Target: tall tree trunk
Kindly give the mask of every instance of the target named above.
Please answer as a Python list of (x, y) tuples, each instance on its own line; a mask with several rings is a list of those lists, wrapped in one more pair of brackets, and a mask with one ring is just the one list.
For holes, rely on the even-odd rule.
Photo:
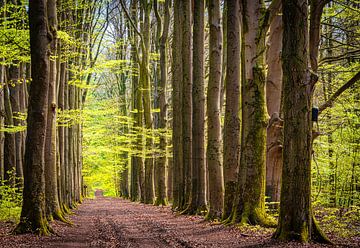
[[(160, 48), (159, 46), (160, 54), (160, 63), (161, 79), (159, 93), (159, 104), (160, 110), (159, 127), (162, 131), (160, 138), (160, 143), (159, 147), (160, 151), (165, 154), (160, 156), (157, 160), (155, 171), (156, 179), (156, 196), (155, 205), (167, 205), (166, 194), (166, 179), (165, 170), (167, 157), (166, 154), (167, 139), (166, 138), (166, 128), (167, 106), (166, 100), (167, 74), (167, 46), (168, 34), (170, 22), (170, 14), (169, 10), (170, 4), (170, 0), (166, 0), (164, 4), (164, 21), (162, 29), (162, 35), (159, 38)], [(158, 13), (157, 14), (158, 28), (161, 28), (161, 19)], [(154, 6), (155, 11), (158, 12), (157, 6)], [(157, 0), (154, 1), (157, 3)]]
[[(130, 195), (131, 201), (136, 201), (140, 199), (140, 173), (142, 169), (143, 165), (143, 161), (140, 152), (142, 149), (142, 141), (140, 131), (139, 129), (142, 125), (142, 112), (140, 111), (142, 108), (142, 102), (141, 100), (142, 96), (141, 87), (139, 84), (139, 77), (136, 75), (132, 75), (132, 105), (134, 124), (134, 129), (137, 133), (136, 138), (134, 142), (138, 152), (137, 154), (133, 154), (131, 158), (131, 170)], [(138, 65), (137, 56), (138, 38), (134, 30), (131, 30), (131, 33), (134, 38), (131, 44), (131, 59), (132, 67), (138, 70)], [(138, 1), (132, 0), (131, 3), (131, 17), (137, 27), (137, 17)]]
[(245, 57), (243, 61), (244, 71), (242, 79), (242, 97), (241, 101), (242, 105), (241, 148), (238, 187), (232, 215), (232, 222), (266, 225), (270, 224), (265, 215), (265, 169), (266, 123), (265, 96), (265, 67), (264, 62), (265, 40), (266, 30), (263, 26), (267, 21), (268, 15), (265, 14), (265, 7), (262, 1), (249, 1), (242, 1), (243, 17), (243, 25), (244, 53)]
[(49, 25), (53, 38), (50, 45), (50, 50), (53, 57), (50, 61), (50, 67), (48, 99), (47, 127), (45, 145), (45, 188), (46, 210), (47, 219), (52, 220), (52, 218), (63, 220), (62, 212), (61, 212), (58, 195), (57, 161), (56, 118), (56, 113), (57, 109), (56, 102), (56, 84), (57, 68), (55, 57), (57, 46), (57, 36), (56, 38), (57, 24), (56, 0), (47, 0), (48, 20)]
[[(5, 132), (4, 147), (4, 180), (6, 180), (6, 183), (10, 185), (15, 186), (16, 164), (16, 150), (15, 133), (7, 131)], [(13, 117), (13, 113), (11, 104), (10, 99), (9, 82), (7, 77), (5, 75), (4, 93), (4, 102), (5, 116), (4, 121), (5, 127), (11, 128), (14, 126)]]
[[(311, 201), (311, 164), (312, 142), (311, 102), (314, 85), (317, 79), (315, 75), (311, 73), (308, 67), (308, 36), (303, 34), (308, 34), (308, 5), (306, 0), (288, 0), (283, 2), (283, 23), (284, 27), (282, 60), (283, 80), (284, 133), (283, 161), (281, 195), (279, 220), (277, 229), (274, 235), (275, 238), (283, 240), (297, 240), (303, 242), (307, 242), (311, 240), (322, 242), (330, 242), (321, 231), (312, 214)], [(312, 68), (316, 71), (316, 66), (317, 56), (312, 53), (310, 57)], [(310, 52), (315, 48), (310, 45)], [(293, 20), (298, 20), (295, 24)]]
[(152, 152), (153, 148), (153, 139), (152, 134), (153, 124), (153, 120), (151, 112), (151, 90), (149, 70), (150, 48), (150, 27), (151, 23), (150, 16), (152, 6), (151, 1), (142, 1), (142, 7), (144, 15), (144, 21), (142, 27), (143, 40), (142, 53), (142, 59), (140, 67), (140, 80), (143, 90), (144, 121), (145, 126), (146, 138), (145, 166), (145, 194), (144, 203), (153, 204), (154, 198), (154, 184), (153, 171), (154, 161)]
[(222, 214), (224, 188), (221, 149), (221, 131), (220, 116), (221, 112), (220, 99), (221, 75), (222, 71), (221, 67), (222, 63), (222, 34), (221, 25), (220, 4), (220, 0), (209, 0), (209, 16), (210, 34), (209, 57), (210, 61), (209, 76), (207, 100), (208, 123), (207, 156), (207, 162), (209, 174), (209, 211), (206, 218), (210, 219), (221, 218)]
[(31, 67), (32, 82), (30, 87), (28, 116), (27, 119), (27, 134), (25, 150), (24, 183), (23, 202), (20, 222), (14, 231), (17, 233), (24, 233), (29, 232), (41, 234), (48, 234), (49, 228), (45, 215), (45, 195), (44, 158), (46, 127), (48, 107), (47, 105), (49, 84), (49, 54), (48, 47), (51, 40), (47, 21), (46, 4), (46, 0), (34, 0), (29, 2), (30, 49), (31, 51), (31, 61), (34, 66)]
[[(2, 131), (0, 131), (0, 180), (4, 180), (4, 143), (5, 139), (4, 132)], [(5, 113), (4, 104), (4, 91), (0, 91), (0, 128), (3, 128), (4, 126)], [(0, 65), (0, 82), (3, 83), (5, 82), (5, 67), (2, 65)]]
[(282, 118), (281, 107), (282, 77), (281, 61), (282, 39), (282, 15), (274, 15), (274, 17), (270, 24), (267, 45), (266, 61), (268, 66), (266, 82), (266, 102), (268, 114), (270, 117), (269, 125), (267, 126), (266, 153), (266, 195), (269, 197), (267, 201), (274, 202), (280, 202), (280, 185), (282, 162), (282, 143), (283, 137), (282, 132), (283, 130), (281, 116)]
[[(62, 205), (61, 207), (63, 208), (63, 204), (66, 203), (66, 171), (65, 166), (66, 168), (65, 153), (65, 130), (64, 123), (60, 123), (59, 127), (58, 128), (58, 142), (59, 146), (58, 147), (60, 163), (60, 176), (61, 174), (60, 183), (60, 201)], [(64, 102), (66, 73), (66, 63), (62, 62), (60, 66), (60, 71), (58, 72), (60, 75), (59, 83), (59, 87), (57, 101), (58, 108), (63, 112), (65, 109), (65, 102)]]
[[(19, 117), (20, 113), (20, 91), (22, 90), (20, 70), (20, 65), (15, 66), (10, 66), (8, 71), (9, 71), (9, 80), (10, 85), (8, 84), (10, 92), (10, 100), (12, 112), (13, 119), (13, 123), (14, 127), (19, 127), (21, 124)], [(22, 188), (23, 182), (23, 176), (22, 153), (22, 133), (18, 129), (15, 134), (15, 143), (16, 171), (15, 176), (16, 174), (16, 182), (19, 188)]]
[(172, 56), (172, 89), (173, 87), (172, 95), (173, 117), (173, 138), (172, 136), (173, 148), (173, 202), (172, 209), (181, 209), (184, 204), (184, 185), (183, 162), (182, 130), (182, 86), (180, 82), (182, 82), (182, 55), (181, 51), (182, 37), (182, 19), (181, 15), (182, 5), (182, 0), (174, 0), (174, 24), (173, 31)]
[(230, 216), (235, 195), (238, 175), (240, 148), (240, 119), (239, 115), (240, 109), (240, 50), (240, 8), (238, 0), (227, 1), (227, 50), (226, 84), (226, 102), (225, 113), (224, 136), (224, 183), (225, 189), (224, 202), (223, 219), (226, 219)]
[(191, 30), (192, 25), (191, 14), (191, 0), (182, 0), (182, 48), (182, 94), (182, 130), (183, 160), (184, 186), (184, 204), (181, 209), (185, 209), (190, 199), (191, 190), (192, 168), (192, 99), (192, 59), (191, 48), (192, 50), (191, 42), (192, 34)]
[(206, 202), (206, 196), (205, 191), (206, 187), (205, 172), (206, 168), (205, 151), (205, 96), (204, 75), (205, 71), (204, 64), (204, 24), (205, 0), (194, 1), (194, 18), (193, 41), (193, 86), (192, 90), (193, 106), (192, 151), (193, 158), (192, 161), (192, 184), (191, 199), (187, 211), (190, 214), (202, 214), (207, 209)]

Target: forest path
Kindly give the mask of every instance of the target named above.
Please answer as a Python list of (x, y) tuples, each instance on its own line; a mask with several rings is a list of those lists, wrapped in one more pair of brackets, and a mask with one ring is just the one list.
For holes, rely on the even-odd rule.
[(290, 243), (284, 244), (274, 243), (270, 238), (272, 230), (269, 230), (268, 234), (260, 234), (256, 232), (244, 234), (238, 229), (233, 227), (226, 227), (222, 225), (215, 225), (209, 222), (204, 221), (202, 217), (181, 215), (174, 214), (169, 207), (158, 207), (132, 202), (118, 198), (110, 198), (101, 197), (94, 199), (86, 199), (70, 218), (74, 225), (70, 226), (56, 221), (52, 225), (57, 235), (45, 237), (39, 237), (27, 234), (18, 236), (8, 235), (1, 235), (1, 228), (0, 231), (0, 247), (117, 247), (139, 247), (143, 248), (158, 247), (238, 247), (308, 247), (308, 245), (303, 246), (299, 244)]

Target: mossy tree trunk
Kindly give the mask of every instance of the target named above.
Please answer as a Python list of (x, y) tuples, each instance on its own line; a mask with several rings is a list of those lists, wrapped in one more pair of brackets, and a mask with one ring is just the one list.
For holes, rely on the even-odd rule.
[(209, 211), (207, 215), (207, 219), (220, 219), (222, 215), (224, 187), (223, 182), (223, 177), (221, 145), (221, 129), (220, 116), (221, 112), (220, 99), (221, 84), (222, 64), (222, 39), (220, 1), (218, 0), (210, 0), (208, 3), (210, 32), (209, 57), (210, 61), (209, 76), (207, 99), (207, 105), (208, 119), (207, 123), (208, 127), (207, 144), (207, 161), (209, 176)]
[(45, 197), (44, 156), (48, 106), (49, 72), (49, 45), (51, 41), (47, 19), (47, 8), (45, 0), (34, 0), (29, 2), (30, 49), (31, 51), (31, 61), (33, 65), (38, 65), (31, 67), (32, 82), (30, 86), (29, 98), (29, 105), (27, 121), (27, 134), (25, 150), (24, 183), (23, 202), (20, 222), (14, 231), (17, 233), (24, 233), (29, 232), (41, 234), (48, 234), (49, 228), (45, 215)]
[(223, 219), (226, 219), (230, 216), (236, 191), (236, 188), (238, 176), (240, 149), (240, 68), (240, 50), (240, 10), (239, 1), (235, 0), (230, 0), (226, 2), (227, 4), (227, 47), (226, 54), (227, 62), (225, 83), (226, 87), (226, 103), (225, 112), (224, 135), (224, 169), (224, 183), (225, 189), (224, 202)]
[[(312, 143), (312, 122), (311, 120), (312, 96), (317, 77), (308, 69), (308, 35), (304, 35), (309, 33), (308, 24), (308, 5), (306, 0), (288, 0), (283, 2), (283, 23), (284, 27), (282, 60), (283, 78), (284, 136), (282, 177), (280, 211), (278, 227), (274, 235), (275, 238), (283, 240), (295, 240), (303, 242), (307, 242), (311, 240), (328, 243), (329, 241), (321, 231), (313, 216), (311, 205), (311, 165)], [(312, 68), (316, 73), (317, 63), (316, 53), (313, 46), (317, 44), (310, 44), (310, 62)], [(311, 34), (316, 28), (310, 32), (310, 43), (312, 43)]]
[(263, 25), (267, 23), (268, 14), (262, 1), (247, 1), (243, 0), (241, 5), (243, 15), (242, 26), (242, 30), (244, 46), (243, 50), (245, 58), (243, 60), (244, 72), (242, 78), (242, 115), (241, 138), (241, 148), (239, 174), (237, 193), (231, 218), (232, 222), (266, 225), (270, 224), (265, 215), (265, 158), (266, 130), (265, 89), (265, 63), (264, 58), (266, 29)]
[(205, 169), (206, 171), (205, 148), (205, 94), (204, 75), (205, 71), (204, 64), (204, 24), (205, 0), (199, 0), (194, 2), (194, 9), (193, 46), (193, 89), (192, 87), (193, 110), (192, 119), (193, 117), (192, 140), (192, 184), (190, 201), (185, 213), (194, 214), (201, 214), (207, 209), (206, 202), (206, 196), (205, 192), (206, 186), (206, 176)]

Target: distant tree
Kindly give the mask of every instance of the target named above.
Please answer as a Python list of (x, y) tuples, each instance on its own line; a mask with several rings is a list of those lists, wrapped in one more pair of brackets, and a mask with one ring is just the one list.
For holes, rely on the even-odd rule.
[(154, 0), (154, 10), (157, 14), (158, 29), (162, 30), (160, 38), (158, 37), (160, 57), (160, 73), (159, 104), (160, 111), (159, 118), (159, 127), (162, 131), (160, 139), (159, 149), (166, 154), (162, 156), (156, 160), (155, 167), (156, 192), (155, 193), (156, 198), (155, 203), (157, 205), (167, 205), (166, 192), (166, 173), (165, 175), (167, 141), (165, 131), (166, 130), (167, 114), (166, 91), (168, 78), (167, 71), (168, 73), (167, 52), (167, 48), (169, 31), (170, 21), (170, 6), (171, 2), (170, 0), (166, 0), (164, 4), (164, 19), (162, 20), (160, 16), (157, 4), (158, 0)]

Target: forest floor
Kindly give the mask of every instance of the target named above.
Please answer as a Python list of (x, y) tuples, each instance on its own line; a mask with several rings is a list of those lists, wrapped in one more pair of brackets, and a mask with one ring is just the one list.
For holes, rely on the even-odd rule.
[[(131, 202), (124, 199), (99, 197), (95, 199), (86, 199), (70, 217), (73, 226), (56, 221), (51, 224), (57, 234), (43, 237), (28, 234), (15, 236), (10, 234), (14, 224), (0, 222), (0, 247), (120, 247), (139, 247), (143, 248), (158, 247), (212, 247), (216, 248), (225, 247), (325, 247), (328, 246), (316, 244), (280, 243), (271, 239), (271, 235), (274, 229), (252, 228), (237, 228), (204, 221), (203, 217), (180, 215), (173, 213), (169, 207), (159, 207)], [(360, 247), (360, 238), (344, 239), (331, 237), (336, 243), (335, 247)]]

